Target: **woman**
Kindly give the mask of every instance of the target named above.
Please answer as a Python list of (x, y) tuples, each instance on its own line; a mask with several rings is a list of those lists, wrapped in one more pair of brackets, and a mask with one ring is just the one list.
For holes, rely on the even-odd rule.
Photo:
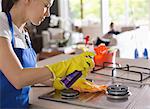
[[(68, 60), (51, 65), (46, 66), (48, 67), (35, 68), (36, 62), (36, 56), (34, 51), (32, 48), (29, 36), (28, 35), (27, 31), (25, 31), (24, 27), (27, 21), (29, 21), (35, 25), (39, 25), (44, 19), (50, 15), (49, 10), (51, 9), (49, 9), (52, 4), (53, 0), (3, 0), (3, 2), (7, 5), (2, 7), (4, 12), (0, 12), (0, 109), (6, 109), (11, 108), (16, 109), (16, 108), (20, 109), (24, 109), (28, 108), (28, 104), (29, 98), (28, 96), (30, 87), (28, 86), (38, 83), (49, 82), (49, 84), (52, 82), (51, 79), (55, 80), (58, 77), (62, 77), (66, 76), (66, 73), (68, 69), (79, 70), (82, 70), (82, 74), (86, 74), (89, 67), (91, 64), (93, 67), (93, 63), (91, 59), (86, 56), (90, 56), (89, 52), (88, 54), (80, 55)], [(74, 69), (71, 67), (77, 65), (79, 65), (78, 69), (74, 68)], [(78, 62), (74, 64), (74, 60), (78, 60)], [(61, 65), (61, 69), (59, 69), (60, 67)], [(89, 66), (85, 65), (88, 64)]]
[(117, 35), (121, 33), (121, 32), (115, 30), (114, 27), (114, 23), (112, 21), (110, 24), (110, 31), (106, 34), (112, 34)]

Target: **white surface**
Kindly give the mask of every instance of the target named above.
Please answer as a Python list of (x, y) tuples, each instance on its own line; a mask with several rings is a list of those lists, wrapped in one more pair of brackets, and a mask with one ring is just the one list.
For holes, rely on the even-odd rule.
[(139, 53), (139, 57), (143, 57), (144, 48), (148, 48), (147, 49), (149, 53), (149, 59), (150, 57), (150, 31), (146, 28), (144, 28), (140, 27), (140, 28), (135, 30), (124, 32), (116, 36), (117, 42), (117, 48), (119, 48), (120, 52), (120, 56), (121, 58), (125, 58), (134, 59), (134, 52), (135, 48), (137, 48)]
[(2, 10), (2, 0), (0, 0), (0, 13)]

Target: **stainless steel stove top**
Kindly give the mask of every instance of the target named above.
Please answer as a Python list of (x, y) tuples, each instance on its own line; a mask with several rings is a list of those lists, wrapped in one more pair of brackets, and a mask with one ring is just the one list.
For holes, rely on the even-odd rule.
[[(145, 85), (141, 83), (131, 82), (130, 82), (126, 80), (123, 81), (119, 79), (110, 77), (100, 76), (104, 79), (99, 79), (94, 81), (95, 83), (100, 85), (103, 84), (107, 85), (118, 84), (124, 85), (128, 87), (131, 94), (128, 98), (129, 99), (116, 100), (108, 98), (107, 98), (106, 94), (102, 92), (92, 93), (80, 93), (79, 97), (78, 98), (70, 99), (63, 99), (61, 96), (60, 91), (53, 91), (43, 95), (38, 98), (43, 99), (58, 102), (65, 103), (82, 106), (84, 107), (100, 109), (131, 109), (135, 107), (137, 102), (140, 100), (146, 100), (143, 98), (150, 95), (146, 95), (148, 94), (148, 91), (150, 91), (150, 87), (149, 85)], [(144, 101), (142, 105), (145, 106), (149, 106), (150, 104), (149, 105), (148, 101)], [(149, 99), (146, 99), (150, 101), (150, 97), (147, 97)], [(146, 93), (147, 91), (147, 94)]]

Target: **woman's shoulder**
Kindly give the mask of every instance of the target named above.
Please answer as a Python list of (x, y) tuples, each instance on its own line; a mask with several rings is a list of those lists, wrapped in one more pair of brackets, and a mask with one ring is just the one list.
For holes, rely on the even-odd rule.
[(4, 12), (0, 12), (0, 17), (1, 21), (7, 21), (7, 18), (5, 13)]
[(8, 22), (6, 14), (4, 12), (0, 12), (0, 22), (1, 20), (0, 25), (1, 27), (6, 26), (8, 27)]
[(0, 12), (0, 36), (3, 37), (10, 39), (10, 32), (7, 18), (6, 14), (4, 12)]

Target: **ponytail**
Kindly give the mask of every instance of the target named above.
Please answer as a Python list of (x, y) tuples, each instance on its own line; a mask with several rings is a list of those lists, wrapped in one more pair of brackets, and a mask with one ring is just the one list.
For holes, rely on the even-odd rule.
[(14, 4), (15, 3), (19, 0), (2, 0), (2, 11), (5, 12), (9, 12), (12, 7)]

